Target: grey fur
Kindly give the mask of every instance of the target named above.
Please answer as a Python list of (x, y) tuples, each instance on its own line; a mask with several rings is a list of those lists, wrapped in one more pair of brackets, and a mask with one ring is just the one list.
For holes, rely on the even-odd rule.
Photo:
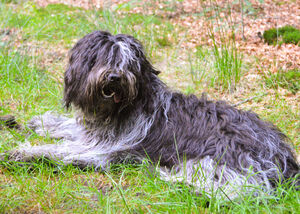
[(82, 167), (91, 166), (101, 170), (108, 170), (111, 163), (121, 162), (128, 158), (136, 160), (142, 160), (148, 158), (155, 164), (159, 163), (161, 176), (165, 180), (175, 180), (184, 181), (212, 193), (216, 189), (221, 188), (231, 195), (236, 195), (242, 188), (260, 185), (262, 189), (271, 190), (279, 182), (296, 176), (299, 172), (299, 165), (296, 161), (292, 149), (289, 145), (288, 138), (273, 125), (260, 119), (255, 113), (242, 111), (232, 107), (221, 101), (216, 102), (207, 100), (205, 96), (198, 98), (193, 95), (188, 96), (169, 90), (166, 86), (157, 76), (159, 72), (149, 62), (139, 41), (128, 35), (119, 34), (114, 36), (107, 32), (96, 31), (80, 39), (70, 52), (69, 65), (65, 73), (65, 82), (64, 99), (67, 109), (72, 105), (76, 110), (77, 114), (76, 119), (72, 119), (47, 113), (40, 117), (33, 118), (29, 126), (42, 136), (48, 134), (54, 138), (61, 138), (61, 144), (51, 145), (31, 146), (28, 142), (12, 152), (11, 159), (22, 161), (26, 161), (43, 156), (52, 159), (59, 160), (66, 164), (73, 164)]

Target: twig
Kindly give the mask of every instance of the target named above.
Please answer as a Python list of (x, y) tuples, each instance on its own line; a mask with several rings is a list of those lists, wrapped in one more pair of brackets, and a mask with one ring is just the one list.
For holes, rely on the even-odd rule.
[(229, 201), (233, 204), (235, 204), (225, 192), (220, 186), (218, 189), (221, 190), (221, 191)]
[(254, 96), (243, 100), (237, 103), (232, 105), (234, 107), (236, 107), (242, 104), (250, 101), (256, 98), (258, 98), (264, 96), (268, 94), (268, 92), (264, 93), (260, 95)]
[(242, 38), (245, 42), (246, 39), (244, 35), (244, 6), (243, 2), (244, 4), (243, 0), (240, 0), (241, 13), (241, 17), (242, 31)]

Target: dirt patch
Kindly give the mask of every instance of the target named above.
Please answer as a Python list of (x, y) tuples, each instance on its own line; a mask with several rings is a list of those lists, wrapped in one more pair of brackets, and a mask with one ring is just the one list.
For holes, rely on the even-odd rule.
[(128, 0), (83, 0), (79, 1), (75, 0), (35, 0), (35, 3), (36, 1), (38, 5), (43, 7), (48, 5), (49, 4), (54, 4), (59, 3), (77, 7), (81, 7), (87, 9), (91, 9), (96, 8), (100, 9), (101, 8), (106, 8), (111, 7), (117, 5), (121, 3), (128, 2)]

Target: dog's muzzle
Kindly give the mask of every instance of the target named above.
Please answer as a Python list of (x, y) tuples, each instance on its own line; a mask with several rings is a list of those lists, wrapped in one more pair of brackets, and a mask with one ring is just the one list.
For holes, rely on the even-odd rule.
[(115, 103), (119, 103), (122, 99), (123, 96), (122, 91), (121, 80), (121, 76), (118, 74), (109, 74), (107, 78), (107, 83), (103, 86), (102, 90), (102, 94), (105, 99), (113, 99)]

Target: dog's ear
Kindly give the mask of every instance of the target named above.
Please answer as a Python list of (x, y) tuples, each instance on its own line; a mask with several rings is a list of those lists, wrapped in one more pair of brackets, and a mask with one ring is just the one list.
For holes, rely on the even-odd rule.
[(72, 100), (72, 96), (74, 95), (73, 91), (74, 91), (73, 87), (71, 86), (72, 80), (71, 70), (70, 66), (68, 67), (66, 71), (64, 77), (64, 96), (63, 98), (65, 107), (68, 109), (70, 107)]
[(117, 41), (122, 41), (126, 43), (130, 44), (131, 49), (133, 50), (136, 56), (137, 60), (139, 60), (139, 64), (141, 65), (143, 71), (145, 71), (153, 73), (156, 75), (157, 75), (161, 72), (159, 70), (155, 69), (152, 65), (145, 52), (145, 50), (141, 42), (137, 39), (130, 35), (123, 34), (119, 34), (115, 36), (115, 37)]
[(146, 55), (143, 48), (142, 49), (142, 45), (141, 48), (138, 52), (138, 59), (140, 60), (140, 64), (142, 68), (142, 70), (153, 73), (153, 74), (157, 75), (161, 73), (160, 71), (155, 68), (154, 67), (147, 56)]
[(148, 72), (150, 72), (156, 75), (160, 74), (161, 72), (155, 68), (153, 66), (150, 62), (146, 57), (144, 54), (142, 58), (141, 58), (143, 62), (142, 64), (141, 62), (142, 68), (142, 70), (144, 70)]
[(64, 103), (67, 110), (70, 106), (72, 102), (74, 102), (78, 96), (80, 84), (80, 82), (82, 79), (81, 77), (85, 71), (87, 66), (84, 66), (83, 59), (82, 59), (85, 55), (82, 50), (86, 50), (82, 47), (83, 45), (83, 39), (81, 39), (71, 50), (69, 53), (69, 61), (68, 66), (64, 74)]
[(69, 52), (69, 64), (65, 72), (64, 77), (64, 104), (68, 109), (72, 103), (78, 104), (82, 102), (81, 97), (84, 97), (85, 88), (83, 87), (86, 85), (85, 82), (92, 67), (94, 66), (96, 57), (97, 57), (98, 51), (97, 47), (94, 45), (99, 45), (101, 41), (107, 39), (111, 34), (105, 31), (95, 31), (85, 36), (79, 40)]

